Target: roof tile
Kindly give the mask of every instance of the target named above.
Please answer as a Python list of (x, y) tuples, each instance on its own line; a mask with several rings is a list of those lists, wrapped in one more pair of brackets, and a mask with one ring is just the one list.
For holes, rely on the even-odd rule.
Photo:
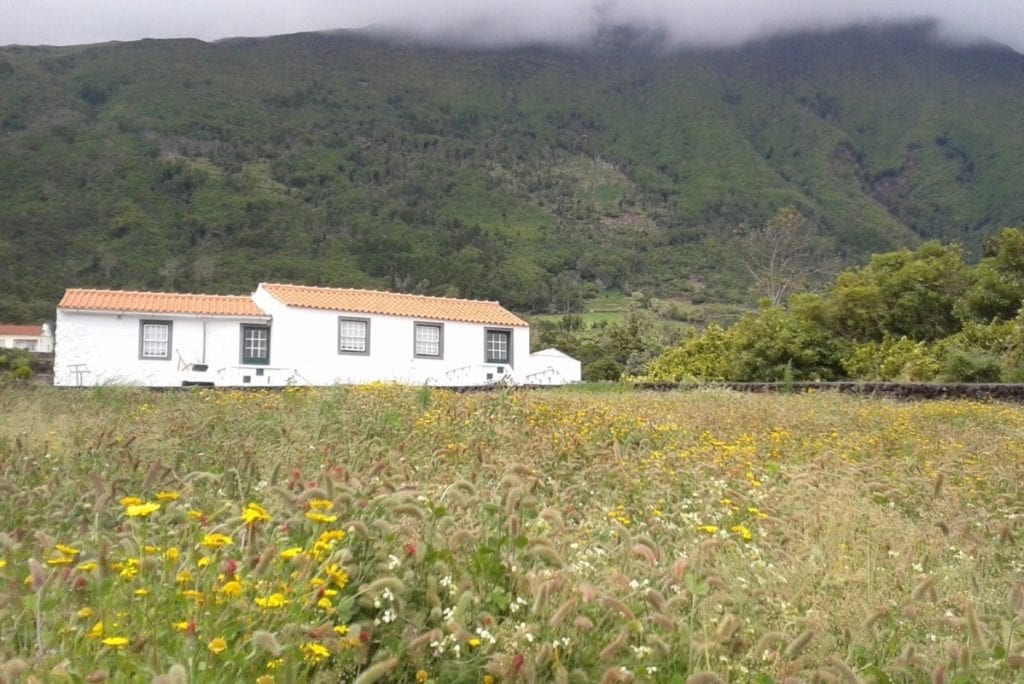
[(528, 326), (526, 322), (502, 307), (498, 302), (437, 297), (370, 290), (330, 288), (268, 283), (263, 283), (259, 286), (283, 304), (296, 307), (362, 313), (508, 326)]
[(0, 324), (0, 335), (22, 336), (37, 337), (42, 336), (42, 325), (27, 325), (5, 324)]
[(68, 289), (57, 308), (70, 309), (165, 314), (180, 314), (255, 317), (266, 317), (265, 313), (247, 296), (191, 294), (82, 289)]

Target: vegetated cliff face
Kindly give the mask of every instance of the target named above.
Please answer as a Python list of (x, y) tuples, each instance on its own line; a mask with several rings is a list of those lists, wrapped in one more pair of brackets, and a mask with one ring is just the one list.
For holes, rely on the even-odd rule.
[(562, 308), (587, 284), (712, 299), (737, 299), (747, 293), (742, 270), (732, 255), (736, 228), (760, 225), (782, 206), (793, 205), (812, 220), (831, 249), (851, 260), (934, 236), (975, 246), (1000, 227), (1024, 221), (1024, 203), (1014, 175), (1024, 161), (1024, 57), (999, 46), (951, 47), (934, 41), (926, 26), (906, 26), (779, 38), (732, 50), (662, 52), (645, 37), (619, 35), (588, 49), (459, 50), (394, 44), (356, 33), (309, 34), (208, 44), (189, 40), (144, 41), (73, 48), (1, 48), (0, 64), (0, 318), (44, 318), (68, 284), (246, 293), (260, 280), (370, 286), (498, 299), (519, 310)]

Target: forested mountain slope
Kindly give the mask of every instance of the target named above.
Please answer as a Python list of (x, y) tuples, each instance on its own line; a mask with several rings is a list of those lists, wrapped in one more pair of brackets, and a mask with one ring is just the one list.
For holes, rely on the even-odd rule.
[(613, 30), (591, 48), (474, 50), (398, 44), (360, 33), (310, 34), (219, 42), (167, 40), (68, 48), (0, 47), (0, 319), (28, 320), (48, 318), (63, 288), (70, 285), (243, 293), (262, 280), (396, 288), (408, 291), (495, 298), (522, 312), (574, 307), (585, 284), (703, 299), (736, 299), (747, 295), (743, 272), (734, 255), (736, 229), (758, 225), (789, 204), (809, 218), (828, 247), (851, 262), (929, 237), (960, 241), (972, 249), (1001, 226), (1024, 223), (1024, 56), (1000, 46), (954, 47), (933, 40), (929, 26), (919, 25), (788, 36), (729, 50), (664, 51), (655, 36)]

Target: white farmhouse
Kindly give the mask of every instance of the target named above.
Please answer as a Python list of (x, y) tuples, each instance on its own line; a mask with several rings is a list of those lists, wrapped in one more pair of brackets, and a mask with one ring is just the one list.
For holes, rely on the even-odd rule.
[(17, 349), (41, 353), (49, 353), (53, 351), (53, 338), (49, 325), (45, 323), (41, 325), (26, 325), (0, 324), (0, 348)]
[(251, 297), (68, 289), (57, 310), (54, 382), (59, 386), (118, 384), (171, 387), (184, 385), (255, 386), (354, 384), (379, 381), (438, 386), (473, 386), (491, 384), (563, 384), (580, 381), (580, 363), (554, 350), (529, 354), (529, 324), (495, 302), (423, 296), (376, 291), (261, 283)]

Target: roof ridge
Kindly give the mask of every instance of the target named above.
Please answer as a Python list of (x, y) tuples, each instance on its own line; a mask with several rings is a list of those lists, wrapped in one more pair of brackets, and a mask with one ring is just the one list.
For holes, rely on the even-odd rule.
[(260, 286), (285, 287), (304, 289), (369, 293), (391, 296), (406, 297), (436, 300), (494, 304), (501, 306), (500, 302), (496, 300), (484, 299), (475, 299), (459, 297), (450, 297), (435, 295), (428, 295), (412, 293), (394, 292), (386, 290), (379, 290), (363, 288), (300, 285), (285, 283), (275, 283), (261, 282)]
[(182, 292), (152, 291), (146, 290), (126, 290), (103, 288), (67, 288), (66, 292), (114, 293), (118, 294), (139, 295), (162, 295), (182, 297), (213, 297), (243, 299), (251, 299), (251, 295), (221, 294)]

